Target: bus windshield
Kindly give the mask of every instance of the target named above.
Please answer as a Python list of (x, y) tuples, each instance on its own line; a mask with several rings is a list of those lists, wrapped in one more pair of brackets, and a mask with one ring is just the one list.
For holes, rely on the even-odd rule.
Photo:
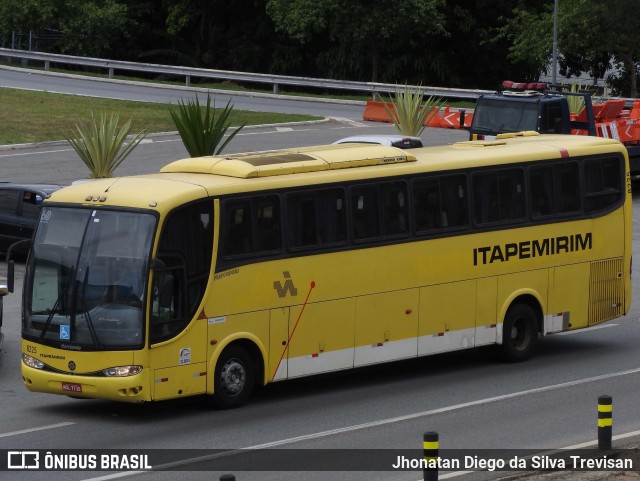
[(139, 348), (144, 345), (144, 312), (146, 293), (146, 283), (156, 218), (149, 213), (100, 210), (48, 206), (43, 208), (27, 264), (23, 300), (23, 334), (25, 338), (66, 349), (91, 350)]

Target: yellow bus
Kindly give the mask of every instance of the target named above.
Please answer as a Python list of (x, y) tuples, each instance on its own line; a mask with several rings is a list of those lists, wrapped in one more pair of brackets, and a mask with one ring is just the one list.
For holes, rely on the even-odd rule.
[(152, 174), (84, 182), (55, 192), (44, 204), (25, 270), (22, 331), (22, 373), (25, 386), (32, 391), (129, 402), (153, 401), (207, 394), (217, 407), (228, 408), (244, 404), (256, 386), (298, 377), (493, 344), (512, 362), (529, 358), (540, 336), (591, 326), (626, 314), (631, 297), (631, 190), (626, 149), (614, 140), (582, 136), (520, 134), (497, 139), (407, 150), (363, 144), (332, 145), (179, 160)]

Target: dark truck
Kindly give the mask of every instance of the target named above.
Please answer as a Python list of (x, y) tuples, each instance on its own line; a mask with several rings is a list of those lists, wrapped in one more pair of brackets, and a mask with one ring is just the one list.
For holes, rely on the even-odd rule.
[[(533, 91), (525, 90), (523, 91), (504, 91), (480, 96), (477, 101), (469, 131), (471, 140), (492, 139), (498, 134), (528, 131), (533, 131), (543, 134), (578, 134), (596, 136), (605, 136), (621, 140), (628, 150), (632, 177), (637, 177), (640, 173), (640, 146), (635, 138), (628, 142), (618, 134), (618, 128), (616, 122), (620, 122), (624, 99), (614, 100), (619, 108), (615, 122), (605, 116), (611, 115), (612, 109), (605, 104), (593, 105), (590, 92), (568, 92), (551, 90)], [(578, 115), (572, 114), (567, 99), (572, 96), (582, 98), (584, 107)], [(609, 120), (606, 128), (602, 128), (604, 120)]]

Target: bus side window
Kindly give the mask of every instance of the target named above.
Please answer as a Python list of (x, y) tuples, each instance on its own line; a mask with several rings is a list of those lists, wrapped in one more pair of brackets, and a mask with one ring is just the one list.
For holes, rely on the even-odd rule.
[(384, 202), (382, 216), (382, 225), (384, 234), (389, 235), (402, 234), (406, 233), (408, 229), (407, 214), (407, 193), (405, 183), (395, 182), (382, 186), (383, 196)]
[(558, 185), (557, 187), (559, 192), (557, 206), (558, 204), (558, 212), (565, 213), (569, 213), (579, 211), (581, 207), (580, 178), (580, 174), (578, 166), (575, 162), (569, 162), (557, 166), (555, 178), (557, 179)]
[(353, 189), (351, 195), (351, 211), (352, 219), (353, 239), (358, 240), (379, 236), (379, 210), (378, 191), (375, 186), (366, 187)]
[(318, 232), (319, 242), (323, 244), (336, 243), (340, 243), (346, 241), (346, 236), (345, 195), (343, 189), (332, 189), (320, 191), (316, 195), (317, 228)]
[(415, 227), (417, 232), (434, 229), (440, 227), (441, 222), (439, 194), (439, 187), (437, 179), (432, 180), (417, 182), (414, 186), (413, 192), (414, 196), (414, 207)]
[(454, 174), (441, 177), (440, 181), (441, 201), (441, 216), (443, 227), (462, 227), (468, 225), (468, 214), (467, 189), (466, 176), (461, 174)]
[(243, 254), (251, 252), (251, 227), (250, 204), (247, 200), (243, 202), (235, 203), (229, 206), (226, 219), (227, 223), (228, 234), (225, 240), (224, 251), (225, 255)]
[(605, 209), (614, 205), (623, 198), (622, 191), (622, 164), (620, 159), (615, 157), (596, 159), (586, 161), (584, 165), (585, 181), (586, 190), (585, 195), (586, 204), (585, 205), (587, 212), (592, 212)]
[(474, 175), (473, 180), (475, 207), (475, 220), (478, 224), (502, 221), (511, 221), (518, 220), (524, 217), (524, 188), (523, 173), (521, 169), (510, 169)]
[(272, 251), (281, 248), (280, 217), (278, 196), (267, 196), (259, 199), (254, 202), (254, 206), (255, 218), (257, 223), (255, 244), (254, 251), (257, 252)]
[(345, 237), (344, 194), (342, 189), (328, 189), (321, 191), (298, 193), (287, 196), (287, 220), (288, 242), (289, 246), (295, 248), (343, 242)]
[(529, 199), (531, 215), (534, 218), (554, 214), (552, 202), (549, 200), (553, 198), (553, 170), (551, 166), (536, 167), (530, 168), (529, 185), (529, 191), (530, 199)]

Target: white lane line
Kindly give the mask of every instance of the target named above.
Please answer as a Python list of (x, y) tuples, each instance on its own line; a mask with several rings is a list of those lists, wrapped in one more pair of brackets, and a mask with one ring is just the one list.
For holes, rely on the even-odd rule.
[(338, 117), (329, 117), (333, 120), (344, 123), (350, 125), (354, 127), (369, 127), (369, 125), (363, 123), (353, 119)]
[[(420, 412), (335, 429), (275, 441), (251, 446), (227, 452), (191, 458), (164, 465), (155, 466), (156, 469), (187, 465), (192, 463), (216, 458), (222, 455), (231, 455), (244, 450), (266, 449), (308, 440), (313, 440), (338, 434), (372, 428), (438, 414), (445, 413), (470, 407), (478, 406), (539, 393), (547, 392), (603, 380), (607, 380), (617, 377), (640, 373), (640, 367), (629, 370), (606, 374), (569, 382), (552, 385), (478, 400)], [(88, 478), (83, 481), (104, 481), (139, 474), (140, 470), (93, 478)], [(460, 474), (450, 473), (447, 477), (459, 476), (466, 472), (456, 472)]]
[(62, 149), (43, 151), (36, 152), (16, 153), (12, 153), (4, 155), (0, 155), (0, 158), (4, 158), (21, 156), (38, 155), (42, 155), (54, 153), (65, 152), (73, 151), (74, 150), (70, 148), (68, 149)]
[(57, 428), (69, 426), (76, 424), (73, 422), (64, 422), (56, 424), (37, 427), (16, 431), (5, 433), (0, 433), (0, 438), (8, 437), (13, 436), (24, 434), (28, 434), (28, 433)]

